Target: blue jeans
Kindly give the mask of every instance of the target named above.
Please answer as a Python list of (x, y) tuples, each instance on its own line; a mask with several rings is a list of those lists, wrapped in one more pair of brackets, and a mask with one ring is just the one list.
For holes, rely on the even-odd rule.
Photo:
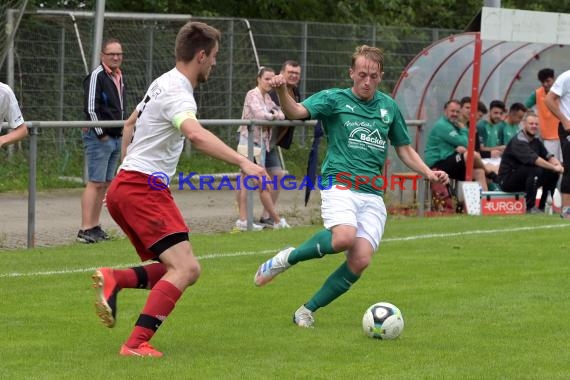
[(268, 152), (266, 152), (265, 159), (265, 168), (269, 170), (276, 170), (283, 169), (283, 166), (280, 159), (279, 153), (277, 149), (277, 146), (275, 146)]
[(85, 155), (87, 162), (87, 177), (89, 182), (109, 182), (114, 178), (121, 151), (121, 137), (116, 137), (106, 136), (103, 141), (99, 139), (93, 129), (89, 127), (89, 131), (83, 133), (83, 142), (85, 150)]

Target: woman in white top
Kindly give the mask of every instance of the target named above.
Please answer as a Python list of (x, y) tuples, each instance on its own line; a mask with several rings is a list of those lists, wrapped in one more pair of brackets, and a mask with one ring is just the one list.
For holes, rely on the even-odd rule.
[[(277, 120), (284, 120), (285, 116), (279, 107), (274, 103), (269, 94), (272, 89), (270, 81), (275, 75), (274, 69), (262, 66), (259, 70), (257, 76), (257, 86), (246, 93), (242, 115), (242, 119), (247, 120), (254, 119)], [(236, 227), (241, 230), (247, 230), (247, 190), (258, 185), (260, 192), (260, 198), (264, 207), (269, 213), (274, 222), (273, 228), (290, 228), (285, 219), (280, 217), (276, 211), (271, 198), (270, 189), (271, 184), (255, 182), (250, 181), (248, 187), (242, 182), (237, 194), (237, 198), (239, 211), (239, 218), (236, 222)], [(252, 130), (253, 134), (254, 150), (254, 158), (258, 164), (263, 165), (265, 153), (269, 151), (274, 142), (272, 138), (272, 127), (255, 125)], [(247, 157), (248, 137), (248, 129), (246, 125), (243, 125), (238, 128), (239, 136), (238, 152)], [(254, 223), (253, 230), (259, 230), (264, 227)]]

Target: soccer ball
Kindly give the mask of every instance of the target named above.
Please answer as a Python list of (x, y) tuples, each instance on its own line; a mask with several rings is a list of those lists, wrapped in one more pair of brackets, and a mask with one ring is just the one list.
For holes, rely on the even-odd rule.
[(395, 305), (385, 302), (379, 302), (369, 307), (364, 314), (362, 321), (362, 326), (365, 334), (371, 338), (387, 340), (396, 339), (401, 333), (404, 327), (404, 321), (401, 311)]

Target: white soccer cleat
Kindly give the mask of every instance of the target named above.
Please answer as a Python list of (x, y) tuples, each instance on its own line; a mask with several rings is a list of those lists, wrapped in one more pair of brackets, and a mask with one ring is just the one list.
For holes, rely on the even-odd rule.
[(306, 328), (310, 328), (314, 327), (314, 319), (311, 311), (308, 309), (303, 305), (294, 313), (293, 318), (293, 322), (300, 327)]
[(293, 247), (289, 247), (279, 252), (273, 257), (261, 264), (258, 269), (254, 277), (254, 282), (256, 286), (263, 286), (271, 281), (274, 277), (283, 272), (291, 266), (288, 262), (288, 258), (290, 254), (295, 248)]

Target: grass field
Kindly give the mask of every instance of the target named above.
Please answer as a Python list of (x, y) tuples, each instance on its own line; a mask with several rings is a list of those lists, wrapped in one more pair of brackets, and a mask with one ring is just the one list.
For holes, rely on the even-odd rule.
[[(90, 246), (76, 245), (55, 248), (2, 252), (0, 256), (1, 342), (0, 379), (313, 379), (567, 379), (570, 375), (569, 340), (570, 302), (568, 280), (570, 272), (569, 225), (554, 216), (456, 217), (426, 219), (391, 217), (381, 246), (371, 266), (347, 294), (315, 314), (315, 329), (300, 329), (291, 323), (292, 312), (310, 297), (342, 260), (342, 254), (302, 263), (263, 288), (254, 288), (252, 278), (259, 263), (287, 244), (297, 245), (317, 229), (311, 228), (236, 234), (194, 235), (191, 239), (204, 271), (199, 281), (183, 295), (171, 317), (164, 323), (152, 342), (166, 356), (160, 359), (119, 357), (118, 351), (139, 314), (148, 292), (144, 290), (126, 290), (120, 293), (117, 327), (105, 329), (95, 317), (90, 275), (97, 266), (123, 266), (137, 263), (137, 257), (127, 241), (113, 241)], [(394, 341), (380, 341), (364, 337), (361, 328), (361, 315), (370, 304), (380, 301), (392, 302), (402, 310), (406, 325), (401, 337)]]

